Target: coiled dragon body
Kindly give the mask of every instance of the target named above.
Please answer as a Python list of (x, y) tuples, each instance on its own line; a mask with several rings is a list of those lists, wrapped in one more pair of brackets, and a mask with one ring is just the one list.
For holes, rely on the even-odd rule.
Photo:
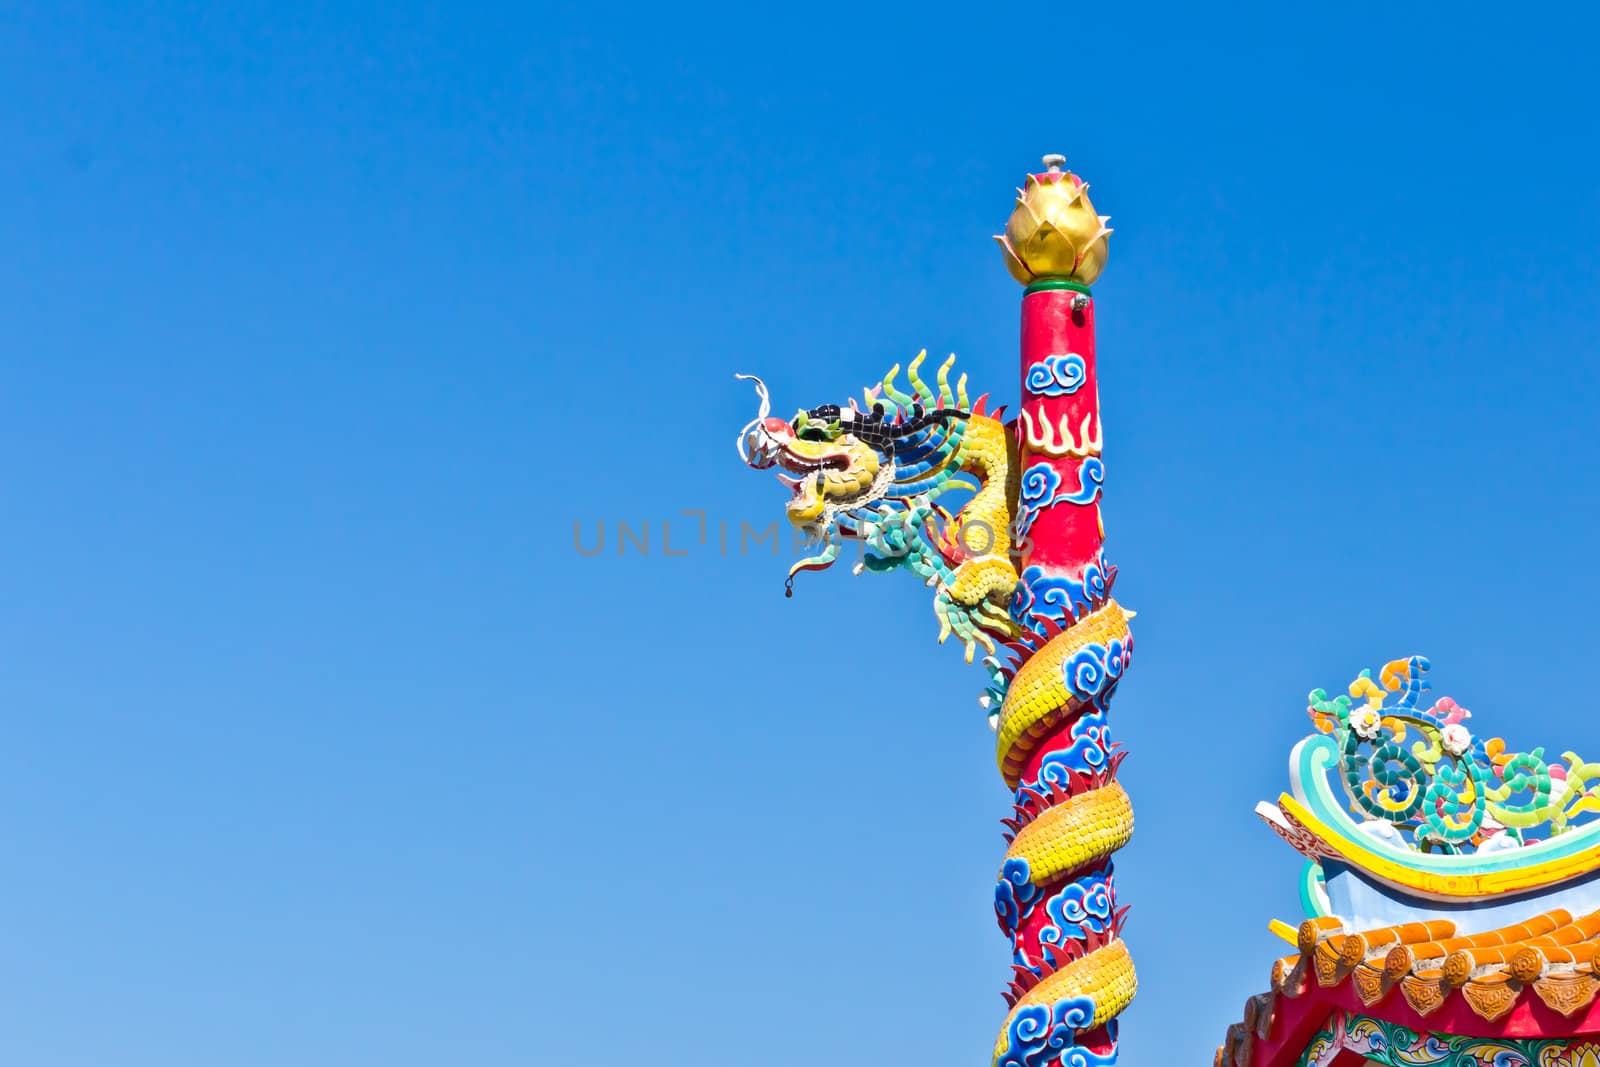
[(757, 469), (776, 467), (792, 494), (786, 510), (791, 522), (809, 534), (815, 551), (789, 569), (789, 589), (799, 572), (829, 567), (849, 541), (862, 551), (855, 573), (909, 570), (932, 587), (940, 642), (955, 634), (970, 661), (981, 646), (990, 682), (980, 699), (996, 732), (998, 769), (1015, 795), (995, 897), (996, 918), (1012, 945), (1013, 977), (1004, 995), (1011, 1009), (992, 1054), (996, 1067), (1097, 1066), (1114, 1061), (1114, 1019), (1132, 999), (1137, 979), (1120, 933), (1124, 910), (1116, 907), (1110, 857), (1132, 836), (1132, 810), (1115, 773), (1121, 758), (1107, 731), (1108, 702), (1132, 654), (1127, 613), (1110, 596), (1116, 571), (1099, 558), (1069, 579), (1018, 570), (1035, 512), (1062, 506), (1088, 509), (1084, 520), (1098, 523), (1098, 459), (1083, 468), (1078, 488), (1055, 492), (1030, 504), (1014, 428), (986, 409), (986, 396), (968, 403), (965, 375), (951, 388), (952, 357), (937, 370), (935, 390), (920, 377), (921, 353), (907, 367), (910, 393), (897, 389), (898, 365), (858, 403), (804, 409), (788, 420), (772, 417), (766, 388), (755, 378), (762, 408), (738, 439), (741, 458)]

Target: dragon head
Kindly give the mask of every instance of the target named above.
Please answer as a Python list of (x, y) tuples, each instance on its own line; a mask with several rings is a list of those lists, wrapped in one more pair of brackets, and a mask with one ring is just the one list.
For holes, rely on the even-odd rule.
[(754, 469), (780, 468), (779, 479), (792, 492), (785, 511), (793, 526), (822, 534), (833, 527), (839, 512), (864, 506), (884, 497), (893, 478), (895, 427), (887, 423), (882, 403), (863, 413), (853, 402), (847, 407), (829, 404), (801, 411), (788, 421), (770, 416), (770, 402), (765, 384), (755, 376), (739, 375), (740, 379), (754, 380), (760, 399), (760, 414), (742, 431), (739, 442), (740, 457)]
[[(789, 568), (785, 591), (793, 596), (795, 574), (833, 566), (844, 540), (862, 545), (856, 573), (910, 570), (934, 589), (934, 614), (939, 617), (939, 640), (957, 634), (970, 660), (977, 645), (994, 651), (994, 637), (1010, 638), (1015, 628), (1006, 612), (1018, 580), (1011, 558), (1010, 436), (996, 413), (985, 414), (986, 397), (966, 401), (966, 374), (951, 389), (949, 376), (954, 354), (939, 367), (936, 389), (918, 375), (924, 352), (907, 365), (910, 393), (895, 388), (897, 365), (866, 393), (866, 405), (823, 405), (797, 412), (788, 422), (774, 417), (765, 382), (749, 373), (737, 377), (754, 383), (761, 410), (738, 434), (739, 459), (758, 470), (778, 468), (778, 479), (789, 487), (788, 520), (805, 533), (813, 553)], [(954, 514), (934, 501), (954, 489), (961, 504)]]
[[(864, 395), (866, 404), (824, 405), (801, 410), (788, 421), (772, 416), (768, 389), (758, 377), (737, 375), (754, 383), (760, 402), (759, 414), (742, 429), (736, 445), (741, 459), (754, 470), (774, 468), (791, 493), (785, 509), (790, 522), (807, 536), (814, 553), (791, 565), (785, 587), (790, 596), (798, 572), (826, 568), (837, 560), (843, 540), (858, 542), (863, 550), (854, 572), (910, 570), (934, 589), (941, 640), (953, 633), (962, 639), (969, 657), (978, 643), (992, 650), (992, 635), (1010, 636), (1014, 629), (1005, 611), (1018, 578), (1010, 558), (1009, 436), (997, 416), (984, 413), (985, 396), (969, 404), (964, 375), (952, 389), (949, 376), (954, 356), (939, 367), (935, 389), (918, 375), (926, 353), (920, 353), (908, 366), (909, 394), (895, 387), (898, 365)], [(967, 502), (954, 514), (933, 501), (953, 489)]]

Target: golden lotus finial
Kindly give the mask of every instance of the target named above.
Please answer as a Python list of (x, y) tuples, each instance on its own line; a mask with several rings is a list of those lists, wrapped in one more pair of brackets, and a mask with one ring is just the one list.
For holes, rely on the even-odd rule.
[(1045, 173), (1028, 175), (1003, 234), (996, 236), (1010, 274), (1024, 285), (1047, 280), (1065, 280), (1088, 286), (1098, 278), (1108, 257), (1109, 217), (1097, 215), (1087, 195), (1088, 184), (1064, 168), (1066, 158), (1058, 153), (1044, 156)]

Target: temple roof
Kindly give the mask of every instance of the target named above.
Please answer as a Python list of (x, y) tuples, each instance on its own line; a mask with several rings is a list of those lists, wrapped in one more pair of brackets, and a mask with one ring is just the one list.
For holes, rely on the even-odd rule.
[(1297, 1061), (1311, 1035), (1335, 1013), (1358, 1013), (1400, 1024), (1415, 1030), (1514, 1036), (1543, 1036), (1600, 1032), (1600, 953), (1600, 909), (1577, 917), (1561, 907), (1531, 913), (1524, 921), (1461, 937), (1450, 920), (1438, 919), (1365, 929), (1346, 929), (1341, 919), (1325, 917), (1306, 920), (1297, 930), (1298, 952), (1273, 962), (1270, 992), (1251, 998), (1243, 1022), (1232, 1026), (1215, 1059), (1215, 1067), (1277, 1067)]
[(1541, 747), (1514, 753), (1502, 738), (1479, 736), (1467, 727), (1473, 713), (1447, 696), (1428, 702), (1427, 658), (1412, 655), (1360, 673), (1342, 696), (1311, 690), (1307, 710), (1318, 732), (1298, 743), (1290, 757), (1291, 790), (1256, 812), (1307, 861), (1299, 881), (1305, 920), (1294, 933), (1298, 951), (1273, 963), (1270, 990), (1251, 998), (1216, 1055), (1216, 1067), (1347, 1067), (1367, 1061), (1392, 1067), (1567, 1066), (1569, 1049), (1582, 1048), (1582, 1063), (1600, 1063), (1600, 767), (1569, 752), (1552, 762)]

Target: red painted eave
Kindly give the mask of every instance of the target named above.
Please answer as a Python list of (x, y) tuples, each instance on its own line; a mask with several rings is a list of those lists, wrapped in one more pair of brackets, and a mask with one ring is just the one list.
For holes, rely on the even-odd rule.
[(1506, 1015), (1491, 1024), (1480, 1017), (1459, 997), (1453, 997), (1426, 1017), (1419, 1015), (1396, 990), (1375, 1005), (1366, 1006), (1348, 982), (1329, 988), (1314, 986), (1298, 996), (1265, 993), (1242, 1021), (1230, 1028), (1227, 1042), (1218, 1052), (1217, 1067), (1293, 1067), (1314, 1037), (1337, 1011), (1362, 1015), (1404, 1026), (1420, 1033), (1434, 1032), (1485, 1037), (1530, 1038), (1559, 1038), (1600, 1034), (1600, 997), (1570, 1017), (1559, 1014), (1534, 996), (1524, 995)]

